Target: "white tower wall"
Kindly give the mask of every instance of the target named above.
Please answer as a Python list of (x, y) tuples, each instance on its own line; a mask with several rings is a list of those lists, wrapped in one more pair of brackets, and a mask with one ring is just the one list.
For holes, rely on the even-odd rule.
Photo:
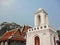
[[(47, 14), (41, 7), (35, 14), (35, 19), (34, 26), (38, 26), (47, 24), (48, 23), (48, 19)], [(40, 18), (39, 19), (39, 17), (40, 17)]]
[[(27, 36), (27, 40), (26, 45), (55, 45), (56, 44), (57, 45), (56, 40), (58, 40), (58, 35), (56, 31), (56, 29), (55, 29), (50, 26), (49, 27), (48, 21), (48, 17), (46, 12), (41, 8), (35, 13), (35, 23), (34, 21), (35, 24), (33, 28), (29, 29), (28, 28)], [(35, 44), (35, 37), (38, 36), (39, 38), (39, 44)], [(55, 36), (55, 41), (54, 39)]]

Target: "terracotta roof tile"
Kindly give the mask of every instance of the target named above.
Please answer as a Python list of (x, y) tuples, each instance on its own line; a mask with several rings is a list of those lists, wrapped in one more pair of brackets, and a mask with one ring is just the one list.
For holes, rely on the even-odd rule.
[(9, 31), (4, 34), (0, 39), (1, 40), (6, 40), (13, 34), (15, 34), (13, 33), (17, 30), (11, 30), (13, 31)]
[[(0, 41), (10, 40), (8, 39), (13, 40), (17, 40), (24, 41), (27, 40), (23, 37), (12, 36), (18, 31), (20, 32), (18, 33), (21, 33), (19, 29), (17, 31), (17, 29), (14, 30), (13, 30), (6, 32), (1, 38), (0, 36)], [(23, 35), (19, 34), (20, 35), (22, 36)]]

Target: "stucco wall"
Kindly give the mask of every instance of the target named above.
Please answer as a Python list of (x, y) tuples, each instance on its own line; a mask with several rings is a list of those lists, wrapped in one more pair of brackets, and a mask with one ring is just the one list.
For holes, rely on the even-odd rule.
[(27, 44), (32, 45), (36, 44), (34, 43), (34, 39), (37, 35), (40, 39), (40, 45), (51, 45), (50, 39), (50, 35), (48, 30), (41, 30), (39, 31), (27, 32), (27, 40), (26, 44), (29, 45)]

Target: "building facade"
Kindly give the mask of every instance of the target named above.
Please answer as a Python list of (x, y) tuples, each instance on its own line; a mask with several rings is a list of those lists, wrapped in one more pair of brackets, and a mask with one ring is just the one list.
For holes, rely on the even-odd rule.
[(17, 29), (10, 30), (3, 34), (0, 38), (0, 45), (59, 45), (57, 44), (58, 36), (56, 29), (55, 29), (49, 25), (48, 16), (48, 15), (45, 11), (44, 9), (40, 8), (35, 12), (34, 19), (34, 27), (33, 28), (29, 26), (25, 25), (23, 28), (15, 28)]
[(57, 42), (56, 42), (58, 39), (58, 35), (56, 31), (56, 29), (55, 29), (49, 25), (48, 18), (48, 14), (43, 10), (45, 9), (39, 8), (35, 13), (34, 18), (35, 16), (34, 21), (35, 19), (34, 26), (35, 27), (28, 29), (27, 36), (27, 40), (26, 38), (27, 42), (26, 40), (26, 45), (57, 45)]

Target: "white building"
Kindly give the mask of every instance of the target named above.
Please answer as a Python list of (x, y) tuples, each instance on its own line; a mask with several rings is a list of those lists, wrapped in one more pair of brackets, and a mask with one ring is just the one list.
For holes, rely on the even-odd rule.
[(41, 8), (39, 8), (36, 12), (34, 16), (35, 17), (34, 21), (35, 19), (34, 26), (34, 27), (30, 29), (28, 29), (27, 36), (27, 38), (26, 45), (57, 45), (56, 40), (58, 40), (58, 35), (56, 31), (56, 29), (52, 28), (54, 27), (49, 26), (48, 18), (48, 14)]

